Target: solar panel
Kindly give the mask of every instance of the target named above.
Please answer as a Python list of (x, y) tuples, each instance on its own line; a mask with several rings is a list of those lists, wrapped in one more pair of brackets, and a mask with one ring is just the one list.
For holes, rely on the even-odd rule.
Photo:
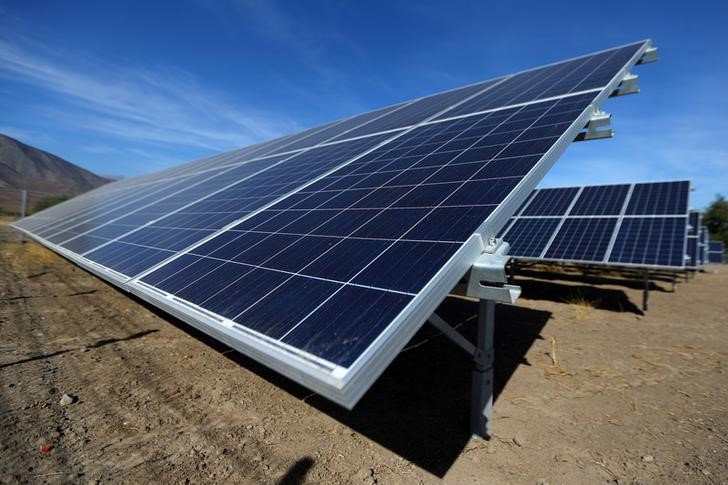
[(538, 189), (516, 213), (501, 235), (511, 246), (510, 254), (519, 259), (656, 268), (681, 268), (685, 267), (686, 243), (686, 234), (688, 222), (688, 196), (690, 189), (689, 181), (664, 182)]
[(346, 407), (352, 407), (484, 250), (484, 242), (497, 233), (568, 145), (586, 125), (595, 110), (618, 88), (630, 68), (638, 63), (651, 44), (647, 40), (396, 105), (147, 176), (118, 182), (21, 221), (16, 226), (70, 259)]
[(724, 242), (716, 240), (710, 240), (708, 247), (708, 262), (711, 263), (721, 263), (721, 264), (725, 262), (725, 251)]

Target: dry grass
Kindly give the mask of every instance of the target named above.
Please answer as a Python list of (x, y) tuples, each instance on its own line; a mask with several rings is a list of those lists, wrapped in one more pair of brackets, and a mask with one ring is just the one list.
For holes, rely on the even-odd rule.
[(600, 299), (591, 300), (583, 296), (579, 290), (577, 290), (561, 301), (570, 305), (571, 305), (575, 315), (575, 321), (581, 323), (592, 318), (595, 309), (599, 308), (601, 301)]

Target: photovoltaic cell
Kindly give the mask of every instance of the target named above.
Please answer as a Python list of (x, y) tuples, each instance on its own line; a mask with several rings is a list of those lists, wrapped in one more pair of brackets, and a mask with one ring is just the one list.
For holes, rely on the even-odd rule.
[(545, 255), (545, 259), (552, 259), (565, 260), (569, 259), (589, 261), (601, 261), (604, 257), (617, 221), (615, 218), (570, 218), (565, 220), (553, 241), (550, 245)]
[(535, 216), (558, 215), (565, 214), (579, 189), (576, 187), (568, 188), (544, 189), (536, 191), (528, 206), (527, 205), (520, 214), (524, 216)]
[(570, 215), (579, 215), (584, 216), (588, 215), (611, 216), (616, 216), (620, 214), (630, 186), (626, 184), (622, 185), (618, 185), (596, 186), (584, 187), (570, 212)]

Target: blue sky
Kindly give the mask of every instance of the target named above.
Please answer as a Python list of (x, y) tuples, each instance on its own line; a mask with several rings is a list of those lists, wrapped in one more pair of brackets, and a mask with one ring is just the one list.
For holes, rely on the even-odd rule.
[(728, 55), (728, 2), (636, 2), (611, 5), (595, 2), (472, 2), (237, 1), (115, 2), (37, 2), (0, 0), (0, 132), (47, 150), (101, 174), (136, 175), (411, 98), (649, 37), (660, 49), (661, 61), (637, 68), (642, 94), (612, 100), (603, 107), (613, 115), (614, 140), (572, 144), (541, 186), (591, 184), (691, 178), (695, 185), (691, 205), (703, 208), (718, 193), (728, 194)]

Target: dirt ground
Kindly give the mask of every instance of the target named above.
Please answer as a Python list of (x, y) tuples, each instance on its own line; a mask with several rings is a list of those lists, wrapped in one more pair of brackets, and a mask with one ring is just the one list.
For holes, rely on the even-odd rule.
[[(671, 293), (669, 282), (659, 282), (651, 293), (651, 311), (642, 316), (640, 283), (574, 275), (549, 276), (526, 270), (516, 278), (525, 291), (517, 306), (498, 306), (496, 321), (496, 395), (493, 440), (470, 439), (468, 431), (470, 363), (462, 351), (429, 327), (423, 328), (352, 412), (345, 411), (183, 324), (139, 302), (33, 242), (19, 243), (19, 235), (6, 226), (0, 226), (0, 483), (178, 482), (299, 483), (568, 483), (728, 483), (728, 267), (712, 266)], [(439, 312), (472, 338), (477, 305), (469, 300), (448, 298)], [(64, 392), (75, 398), (72, 404), (59, 404)]]

